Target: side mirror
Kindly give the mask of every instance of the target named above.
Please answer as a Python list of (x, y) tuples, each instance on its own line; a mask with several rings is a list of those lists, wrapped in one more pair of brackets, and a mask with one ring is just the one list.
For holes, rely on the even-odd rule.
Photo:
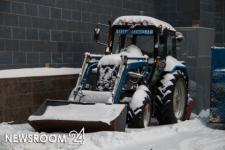
[(94, 30), (94, 39), (97, 43), (99, 41), (100, 37), (100, 29), (98, 25), (97, 25)]
[(179, 41), (179, 43), (183, 41), (184, 40), (184, 36), (183, 35), (181, 32), (176, 32), (176, 39), (178, 43)]

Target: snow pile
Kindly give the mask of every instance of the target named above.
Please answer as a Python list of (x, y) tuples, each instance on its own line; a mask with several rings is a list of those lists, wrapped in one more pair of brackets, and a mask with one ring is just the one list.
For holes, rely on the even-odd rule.
[[(85, 140), (83, 145), (66, 143), (53, 143), (49, 142), (45, 143), (14, 143), (10, 144), (5, 142), (5, 134), (26, 134), (39, 135), (43, 134), (52, 135), (54, 134), (40, 133), (35, 132), (28, 124), (16, 125), (11, 125), (4, 123), (0, 124), (0, 150), (12, 150), (10, 149), (20, 150), (26, 149), (27, 150), (80, 150), (138, 150), (190, 150), (225, 150), (225, 130), (215, 130), (207, 127), (207, 120), (201, 118), (202, 116), (206, 117), (208, 113), (203, 111), (199, 116), (195, 115), (191, 116), (194, 119), (170, 125), (158, 126), (152, 126), (148, 128), (142, 129), (127, 129), (126, 132), (107, 132), (85, 133)], [(53, 133), (56, 134), (61, 134), (59, 133)]]
[(0, 70), (0, 78), (15, 78), (30, 77), (47, 76), (64, 75), (68, 75), (79, 74), (81, 69), (79, 68), (25, 68), (23, 69), (14, 69), (4, 70)]
[(43, 115), (39, 116), (35, 116), (35, 115), (30, 116), (28, 120), (32, 121), (37, 120), (66, 120), (84, 121), (100, 121), (104, 123), (111, 124), (109, 123), (117, 117), (118, 117), (120, 113), (121, 113), (125, 106), (123, 105), (109, 105), (98, 103), (97, 104), (89, 105), (83, 105), (73, 104), (57, 106), (48, 106)]
[(107, 65), (112, 65), (119, 66), (117, 65), (121, 64), (121, 56), (123, 55), (129, 57), (143, 57), (143, 53), (142, 53), (140, 48), (139, 48), (135, 45), (131, 45), (127, 47), (128, 48), (123, 49), (121, 53), (117, 54), (106, 55), (101, 58), (98, 63), (98, 66)]
[(119, 54), (112, 54), (110, 55), (106, 55), (101, 58), (98, 63), (98, 66), (103, 65), (114, 65), (118, 66), (121, 62), (121, 55)]
[(209, 114), (209, 109), (205, 110), (202, 110), (199, 114), (198, 116), (201, 118), (208, 118), (210, 113)]
[(125, 47), (125, 51), (123, 51), (122, 50), (121, 55), (126, 55), (128, 57), (143, 57), (143, 54), (140, 48), (135, 45), (131, 44), (133, 45), (131, 45), (126, 48)]
[(96, 91), (82, 90), (76, 97), (74, 100), (74, 96), (72, 96), (68, 99), (71, 101), (79, 102), (84, 103), (111, 103), (112, 105), (112, 101), (110, 101), (112, 96), (111, 92), (101, 91)]
[(142, 22), (145, 25), (152, 25), (158, 27), (160, 27), (161, 25), (162, 29), (165, 29), (166, 28), (172, 31), (176, 31), (175, 28), (174, 28), (169, 24), (165, 22), (152, 17), (144, 16), (120, 16), (122, 17), (118, 17), (113, 23), (113, 25), (121, 25), (126, 23), (130, 24), (137, 23), (137, 24)]

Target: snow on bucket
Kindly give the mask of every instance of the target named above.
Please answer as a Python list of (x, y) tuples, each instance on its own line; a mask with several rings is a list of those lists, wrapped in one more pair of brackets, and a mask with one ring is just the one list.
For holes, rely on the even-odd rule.
[(121, 104), (115, 104), (111, 105), (96, 103), (97, 104), (85, 103), (79, 103), (66, 101), (52, 100), (46, 100), (40, 107), (37, 111), (28, 118), (28, 121), (33, 128), (38, 131), (51, 132), (59, 131), (64, 132), (69, 132), (72, 130), (80, 131), (84, 126), (85, 132), (106, 131), (125, 131), (126, 119), (127, 110), (125, 105)]

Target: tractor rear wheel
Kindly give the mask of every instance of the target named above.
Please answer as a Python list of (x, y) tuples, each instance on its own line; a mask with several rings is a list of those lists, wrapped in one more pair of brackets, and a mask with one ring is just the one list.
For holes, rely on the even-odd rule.
[(178, 71), (177, 71), (173, 73), (168, 73), (163, 76), (162, 81), (161, 79), (157, 89), (156, 104), (157, 102), (156, 109), (156, 115), (159, 122), (159, 124), (168, 124), (175, 123), (179, 120), (183, 121), (184, 119), (185, 121), (185, 113), (187, 102), (188, 97), (187, 99), (188, 94), (187, 89), (187, 85), (186, 78), (182, 72)]

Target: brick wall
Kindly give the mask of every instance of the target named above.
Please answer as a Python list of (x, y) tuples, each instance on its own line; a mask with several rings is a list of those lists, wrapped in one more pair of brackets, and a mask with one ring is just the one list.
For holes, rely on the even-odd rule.
[(64, 66), (80, 67), (82, 60), (82, 56), (85, 51), (98, 52), (102, 52), (105, 47), (98, 46), (92, 42), (92, 32), (97, 22), (107, 23), (107, 21), (121, 15), (138, 14), (140, 10), (144, 11), (146, 15), (154, 16), (153, 0), (138, 0), (140, 1), (132, 0), (98, 0), (1, 0), (0, 3), (0, 69), (9, 68), (34, 67), (41, 66), (48, 64), (55, 67)]
[(47, 99), (65, 100), (69, 98), (68, 97), (71, 91), (75, 87), (77, 75), (67, 75), (63, 76), (59, 76), (39, 77), (21, 78), (7, 79), (0, 79), (0, 122), (7, 121), (22, 121), (26, 120), (29, 115), (37, 109), (40, 105), (42, 103)]
[(68, 66), (69, 67), (81, 67), (83, 53), (87, 51), (95, 53), (101, 53), (104, 51), (104, 47), (96, 44), (92, 41), (92, 32), (97, 22), (107, 23), (108, 19), (112, 20), (121, 15), (133, 15), (140, 14), (140, 11), (144, 11), (144, 15), (147, 15), (159, 18), (168, 22), (175, 26), (191, 26), (195, 20), (199, 21), (201, 26), (212, 27), (216, 27), (216, 42), (218, 46), (223, 46), (225, 42), (224, 19), (225, 10), (224, 0), (159, 0), (88, 0), (0, 0), (0, 69), (28, 67), (39, 67), (48, 64), (54, 67)]

